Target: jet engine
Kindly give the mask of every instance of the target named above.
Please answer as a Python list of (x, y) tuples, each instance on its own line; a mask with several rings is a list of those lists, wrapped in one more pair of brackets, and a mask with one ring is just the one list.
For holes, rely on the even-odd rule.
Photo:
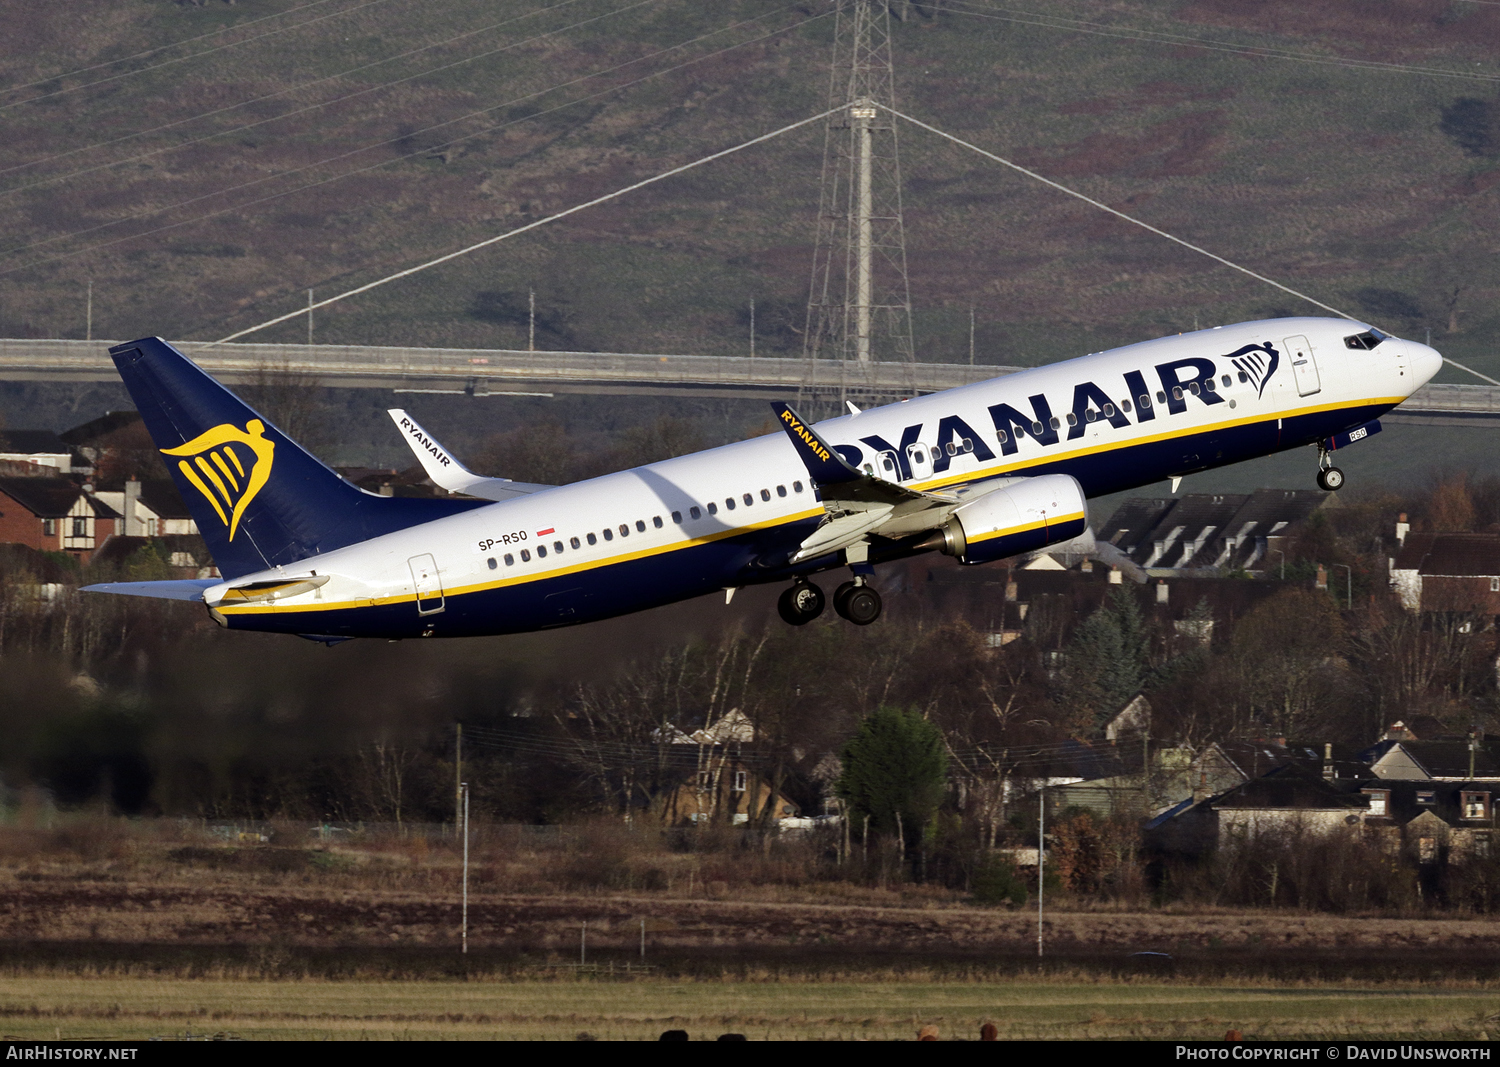
[(1087, 508), (1081, 485), (1071, 476), (1058, 474), (1024, 478), (987, 493), (955, 510), (946, 522), (923, 542), (922, 547), (936, 548), (966, 564), (981, 564), (1038, 549), (1079, 536), (1087, 527)]

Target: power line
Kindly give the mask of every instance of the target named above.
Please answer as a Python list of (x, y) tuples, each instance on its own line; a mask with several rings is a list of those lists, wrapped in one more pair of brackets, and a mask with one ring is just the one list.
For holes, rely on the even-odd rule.
[[(267, 124), (291, 118), (518, 48), (659, 1), (639, 0), (639, 2), (498, 48), (410, 75), (371, 86), (328, 100), (135, 155), (87, 167), (61, 175), (56, 175), (0, 192), (1, 197), (136, 162), (218, 138), (231, 136)], [(269, 94), (146, 130), (74, 149), (0, 170), (4, 174), (155, 133), (269, 100), (319, 84), (341, 78), (435, 48), (579, 1), (563, 0), (551, 7), (460, 35), (322, 78), (316, 79)]]
[(236, 332), (210, 344), (222, 344), (312, 312), (316, 309), (330, 305), (442, 264), (608, 201), (673, 176), (725, 157), (825, 118), (836, 109), (829, 110), (793, 123), (739, 144), (674, 168), (515, 229), (384, 277), (298, 310)]
[[(1308, 295), (1133, 217), (1088, 196), (928, 124), (890, 108), (886, 108), (891, 114), (981, 155), (1121, 219), (1209, 258), (1223, 265), (1341, 317), (1357, 322), (1365, 321)], [(1444, 361), (1491, 384), (1500, 385), (1499, 381), (1443, 356)]]
[[(144, 73), (211, 54), (278, 34), (290, 29), (296, 29), (319, 22), (349, 14), (367, 7), (386, 2), (386, 0), (365, 0), (365, 2), (347, 9), (316, 17), (294, 25), (280, 28), (237, 41), (231, 42), (190, 55), (176, 58), (136, 70), (123, 72), (109, 77), (6, 104), (0, 105), (0, 111), (48, 99), (105, 84), (138, 74)], [(30, 84), (37, 85), (71, 75), (61, 75)], [(304, 5), (296, 10), (314, 6), (324, 0), (315, 0), (314, 3)], [(178, 45), (169, 45), (153, 51), (161, 51)], [(107, 66), (127, 60), (119, 60), (98, 66)], [(28, 86), (18, 86), (8, 91), (14, 91)], [(189, 39), (198, 41), (202, 37)], [(272, 18), (280, 16), (267, 16), (264, 18)], [(147, 55), (153, 53), (147, 52), (140, 55)], [(214, 36), (210, 34), (202, 36)], [(263, 20), (252, 20), (258, 22)]]
[[(592, 94), (501, 123), (494, 124), (431, 147), (306, 183), (300, 186), (190, 218), (67, 252), (40, 258), (0, 271), (0, 276), (103, 249), (245, 209), (452, 146), (481, 135), (529, 121), (631, 88), (644, 82), (673, 73), (826, 17), (826, 12), (790, 24)], [(113, 227), (132, 220), (155, 215), (308, 171), (425, 133), (504, 109), (623, 69), (769, 17), (763, 14), (600, 71), (418, 130), (403, 137), (374, 142), (316, 162), (201, 195), (163, 207), (141, 211), (94, 226), (0, 251), (0, 255), (7, 255)], [(789, 5), (769, 14), (778, 14), (797, 5)]]
[[(945, 9), (955, 14), (1113, 38), (1231, 53), (1263, 58), (1271, 58), (1359, 69), (1455, 79), (1500, 82), (1500, 75), (1457, 71), (1448, 69), (1324, 55), (1268, 46), (1247, 45), (1239, 46), (1217, 41), (1160, 31), (1112, 27), (1108, 25), (1035, 12), (1017, 12), (1013, 9), (990, 7), (988, 11), (977, 11), (951, 6)], [(954, 4), (972, 3), (974, 0), (950, 0)], [(989, 13), (996, 10), (1013, 12), (1007, 15)]]

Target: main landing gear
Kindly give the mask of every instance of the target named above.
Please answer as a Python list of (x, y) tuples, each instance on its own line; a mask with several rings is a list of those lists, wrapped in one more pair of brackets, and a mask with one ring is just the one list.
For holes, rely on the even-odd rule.
[(782, 593), (778, 601), (778, 611), (784, 621), (791, 625), (799, 626), (810, 622), (821, 614), (825, 606), (825, 596), (818, 586), (808, 581), (800, 579)]
[(1331, 464), (1330, 453), (1325, 449), (1319, 448), (1319, 471), (1316, 478), (1317, 483), (1320, 489), (1331, 492), (1341, 489), (1345, 481), (1345, 476), (1341, 469)]
[[(855, 624), (863, 626), (875, 622), (882, 612), (882, 601), (877, 591), (867, 583), (864, 575), (857, 575), (854, 579), (840, 585), (834, 594), (833, 605), (838, 615)], [(810, 622), (823, 612), (825, 605), (824, 595), (818, 586), (804, 579), (800, 579), (783, 592), (778, 601), (778, 612), (789, 625), (799, 626)]]

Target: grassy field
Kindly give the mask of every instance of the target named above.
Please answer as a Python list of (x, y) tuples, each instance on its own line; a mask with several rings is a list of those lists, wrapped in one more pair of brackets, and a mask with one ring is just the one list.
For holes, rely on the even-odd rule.
[(972, 983), (863, 980), (814, 983), (573, 979), (478, 982), (266, 981), (100, 977), (0, 977), (0, 1029), (6, 1037), (67, 1039), (175, 1037), (221, 1033), (260, 1039), (575, 1039), (584, 1033), (600, 1039), (653, 1039), (664, 1029), (685, 1029), (696, 1039), (735, 1031), (753, 1039), (911, 1039), (922, 1025), (936, 1025), (943, 1038), (974, 1038), (983, 1022), (995, 1022), (1003, 1039), (1219, 1038), (1232, 1027), (1251, 1040), (1351, 1038), (1473, 1040), (1496, 1028), (1500, 991), (1492, 989), (1331, 986), (1034, 981)]

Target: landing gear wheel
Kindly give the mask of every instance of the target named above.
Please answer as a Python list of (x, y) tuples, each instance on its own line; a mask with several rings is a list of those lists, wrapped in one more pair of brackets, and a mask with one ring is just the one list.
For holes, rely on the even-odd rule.
[(824, 595), (819, 587), (809, 582), (799, 581), (783, 592), (778, 601), (778, 611), (784, 621), (791, 625), (798, 626), (808, 623), (820, 615), (824, 609), (825, 603)]
[(1318, 486), (1325, 491), (1333, 492), (1339, 490), (1343, 485), (1345, 481), (1344, 473), (1337, 467), (1331, 466), (1318, 472), (1317, 479)]
[(835, 610), (840, 616), (857, 625), (870, 625), (880, 616), (883, 607), (881, 598), (874, 588), (861, 583), (845, 582), (836, 592), (834, 599)]

